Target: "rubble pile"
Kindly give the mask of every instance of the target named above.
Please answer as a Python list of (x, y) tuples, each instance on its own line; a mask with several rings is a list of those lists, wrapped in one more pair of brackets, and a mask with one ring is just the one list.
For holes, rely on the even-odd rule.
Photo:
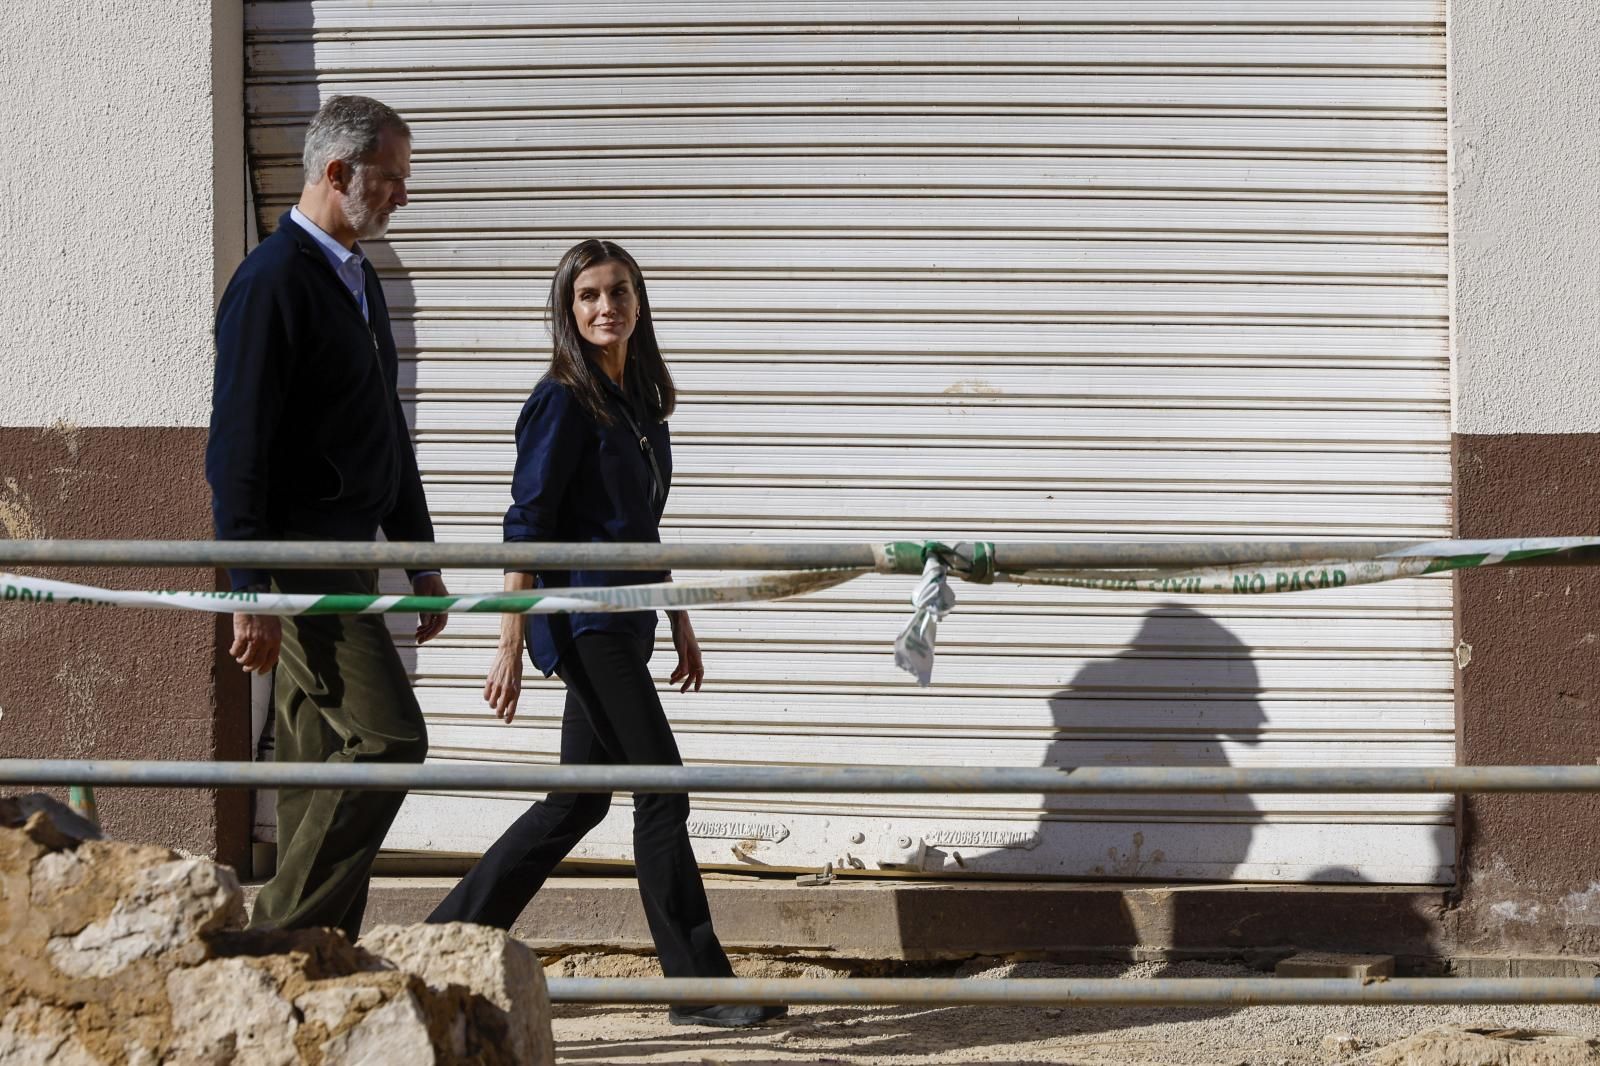
[(328, 930), (269, 933), (245, 931), (241, 889), (230, 868), (162, 848), (103, 840), (93, 826), (46, 796), (0, 797), (0, 1061), (11, 1066), (331, 1066), (366, 1062), (404, 1066), (543, 1066), (554, 1061), (547, 996), (538, 956), (498, 930), (466, 925), (387, 927), (370, 932), (359, 947)]

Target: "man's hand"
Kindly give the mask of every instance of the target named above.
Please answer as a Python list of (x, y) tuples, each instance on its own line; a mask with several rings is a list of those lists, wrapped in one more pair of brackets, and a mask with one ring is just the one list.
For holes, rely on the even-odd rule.
[(669, 612), (674, 646), (678, 656), (678, 661), (668, 680), (669, 685), (681, 684), (680, 693), (689, 691), (691, 687), (696, 691), (700, 690), (704, 677), (704, 669), (701, 650), (686, 611)]
[[(419, 613), (416, 634), (416, 644), (423, 644), (434, 638), (445, 629), (449, 614), (441, 613)], [(413, 594), (420, 596), (445, 596), (449, 595), (441, 576), (437, 574), (419, 576), (413, 582)]]
[(282, 622), (277, 616), (234, 613), (233, 618), (234, 639), (228, 653), (239, 663), (244, 671), (264, 674), (272, 670), (278, 660), (282, 637)]

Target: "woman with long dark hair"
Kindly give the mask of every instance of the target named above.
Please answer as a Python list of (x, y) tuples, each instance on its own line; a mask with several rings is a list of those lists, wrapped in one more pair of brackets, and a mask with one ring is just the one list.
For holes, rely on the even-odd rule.
[[(656, 340), (644, 280), (635, 259), (613, 242), (588, 239), (569, 249), (556, 269), (546, 310), (554, 347), (550, 366), (524, 405), (516, 427), (517, 459), (504, 531), (506, 541), (655, 542), (672, 472), (667, 419), (674, 409), (676, 390)], [(648, 667), (657, 620), (654, 610), (623, 613), (503, 615), (498, 649), (483, 694), (501, 720), (514, 720), (522, 687), (524, 646), (545, 677), (555, 672), (567, 687), (559, 758), (569, 764), (682, 764)], [(733, 973), (715, 932), (687, 830), (687, 795), (635, 794), (634, 855), (641, 896), (663, 970), (668, 977), (724, 977)], [(608, 813), (610, 793), (556, 793), (535, 804), (499, 838), (428, 919), (433, 922), (465, 921), (508, 929), (560, 861)], [(507, 572), (505, 589), (623, 585), (667, 580), (668, 574), (592, 571), (524, 573)], [(671, 1022), (732, 1027), (757, 1024), (784, 1013), (784, 1007), (724, 1006), (672, 1007)], [(699, 647), (686, 612), (669, 612), (677, 661), (668, 683), (698, 690), (705, 676)]]

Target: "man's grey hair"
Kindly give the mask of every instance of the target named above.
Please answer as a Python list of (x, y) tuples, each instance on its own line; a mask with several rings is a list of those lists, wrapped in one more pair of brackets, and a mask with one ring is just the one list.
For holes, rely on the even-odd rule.
[(376, 149), (382, 132), (387, 128), (410, 138), (410, 128), (400, 115), (387, 105), (369, 97), (350, 95), (333, 96), (322, 104), (308, 126), (304, 142), (303, 159), (306, 183), (315, 185), (321, 181), (330, 162), (337, 160), (356, 166)]

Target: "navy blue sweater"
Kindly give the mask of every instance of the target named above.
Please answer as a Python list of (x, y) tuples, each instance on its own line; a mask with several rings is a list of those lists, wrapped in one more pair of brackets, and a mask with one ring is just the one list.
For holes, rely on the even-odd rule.
[[(275, 232), (250, 253), (231, 278), (217, 313), (213, 404), (205, 472), (212, 489), (215, 532), (218, 540), (276, 539), (290, 533), (331, 540), (372, 540), (380, 527), (391, 541), (433, 541), (433, 530), (408, 429), (396, 390), (398, 359), (380, 281), (370, 263), (364, 264), (370, 325), (315, 241), (284, 213)], [(264, 571), (232, 570), (233, 588), (266, 582)]]
[[(525, 403), (516, 426), (517, 459), (512, 484), (513, 501), (504, 518), (504, 539), (509, 542), (546, 541), (593, 543), (660, 542), (658, 528), (673, 473), (668, 424), (650, 418), (602, 372), (594, 370), (614, 406), (628, 405), (654, 452), (663, 482), (659, 498), (654, 499), (654, 476), (632, 430), (620, 415), (601, 426), (566, 386), (549, 379), (541, 380)], [(655, 611), (582, 613), (527, 616), (526, 642), (533, 662), (548, 677), (579, 634), (604, 630), (649, 638), (658, 624)], [(667, 580), (666, 572), (580, 570), (539, 572), (538, 587), (585, 587), (642, 584)]]

